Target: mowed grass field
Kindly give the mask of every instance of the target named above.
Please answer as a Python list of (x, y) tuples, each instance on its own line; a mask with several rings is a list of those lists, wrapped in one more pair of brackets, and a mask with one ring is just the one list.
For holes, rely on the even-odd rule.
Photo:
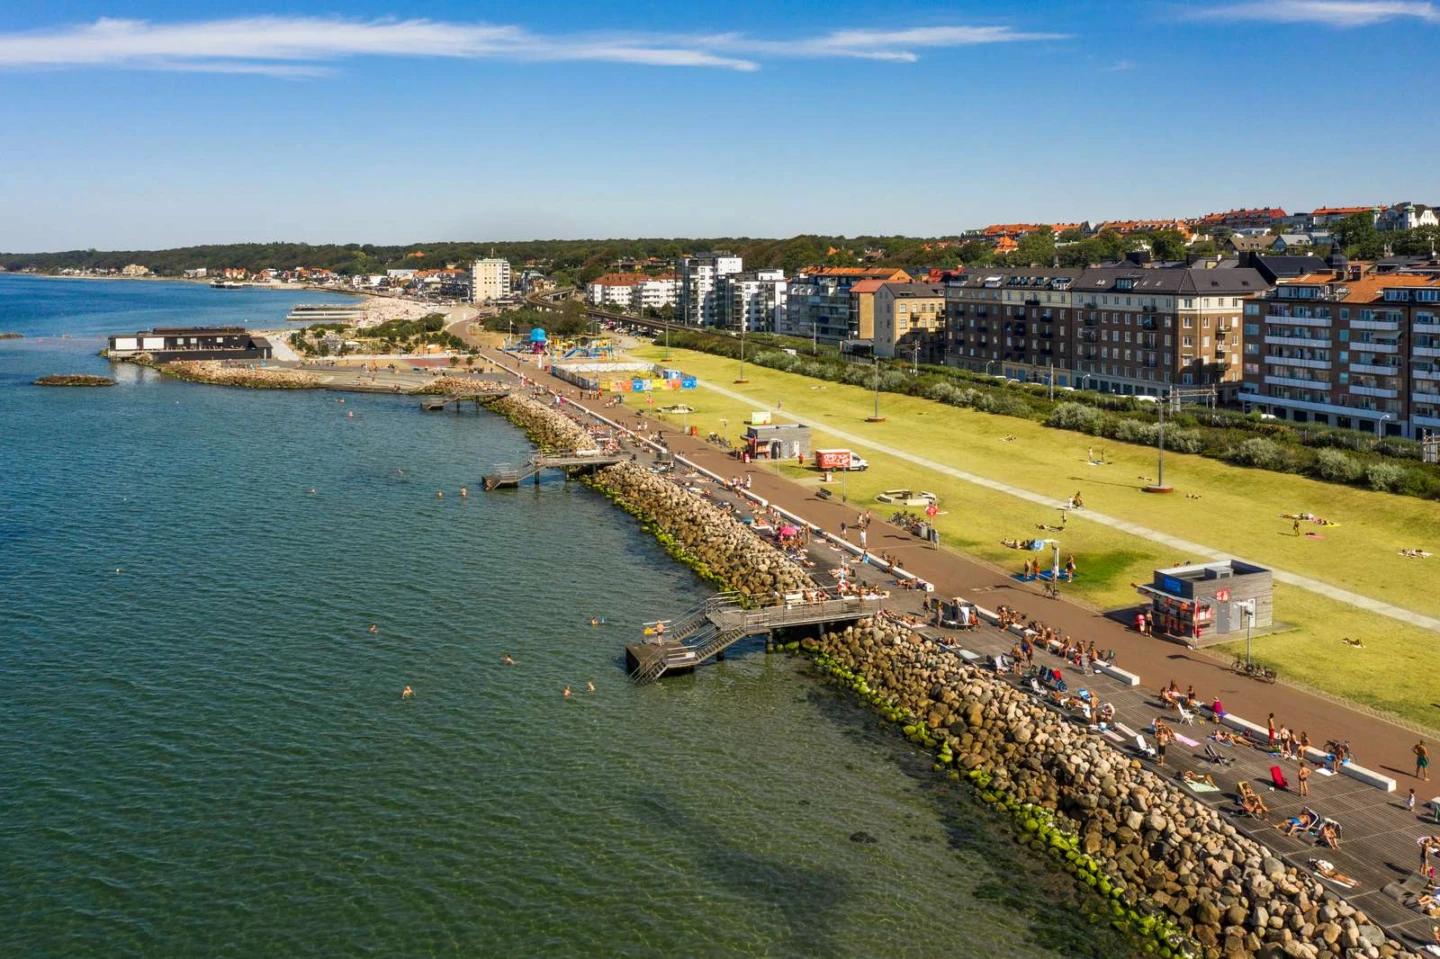
[[(754, 409), (782, 407), (821, 425), (815, 446), (853, 446), (871, 461), (871, 470), (846, 477), (850, 503), (885, 517), (892, 509), (874, 501), (875, 493), (899, 486), (937, 493), (944, 511), (937, 521), (943, 544), (1011, 570), (1035, 554), (1005, 548), (1000, 539), (1057, 538), (1064, 556), (1074, 554), (1081, 575), (1066, 594), (1101, 610), (1133, 606), (1139, 601), (1130, 583), (1149, 581), (1153, 569), (1191, 558), (1170, 547), (1074, 516), (1060, 535), (1036, 529), (1037, 524), (1059, 525), (1059, 512), (824, 434), (823, 424), (965, 471), (1063, 500), (1078, 490), (1091, 509), (1426, 613), (1440, 614), (1440, 557), (1419, 561), (1398, 556), (1399, 548), (1422, 546), (1440, 553), (1440, 504), (1324, 484), (1298, 477), (1248, 470), (1194, 456), (1166, 455), (1166, 478), (1178, 491), (1168, 497), (1142, 494), (1138, 487), (1155, 474), (1154, 450), (1107, 442), (1017, 419), (952, 408), (921, 399), (881, 394), (883, 424), (864, 423), (873, 410), (873, 392), (747, 365), (748, 384), (735, 385), (736, 361), (673, 349), (670, 364), (755, 400), (747, 404), (704, 389), (671, 395), (696, 409), (687, 423), (737, 439)], [(1440, 634), (1372, 614), (1304, 590), (1276, 585), (1276, 619), (1292, 628), (1256, 640), (1257, 656), (1290, 680), (1431, 726), (1440, 724)], [(1296, 537), (1281, 512), (1308, 511), (1340, 523), (1340, 527), (1301, 526), (1325, 538)], [(803, 482), (819, 482), (815, 471), (786, 464), (781, 471)], [(634, 355), (654, 361), (664, 348), (642, 347)], [(1107, 466), (1088, 466), (1089, 447), (1104, 455)], [(1340, 642), (1343, 637), (1364, 638), (1366, 649), (1353, 649)]]

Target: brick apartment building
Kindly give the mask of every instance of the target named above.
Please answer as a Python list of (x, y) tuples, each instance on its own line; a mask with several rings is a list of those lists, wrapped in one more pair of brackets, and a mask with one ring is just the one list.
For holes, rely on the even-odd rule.
[(1329, 259), (1329, 270), (1278, 280), (1273, 292), (1245, 306), (1244, 382), (1241, 397), (1250, 407), (1285, 420), (1376, 431), (1385, 435), (1417, 438), (1425, 430), (1440, 430), (1440, 261), (1414, 261), (1372, 265), (1352, 264), (1339, 256)]

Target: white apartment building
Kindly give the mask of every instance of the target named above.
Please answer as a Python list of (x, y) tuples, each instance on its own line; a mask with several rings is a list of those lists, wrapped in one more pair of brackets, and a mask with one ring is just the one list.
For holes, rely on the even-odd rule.
[(678, 291), (678, 278), (676, 274), (666, 274), (655, 276), (638, 273), (614, 273), (604, 275), (587, 284), (586, 297), (588, 302), (596, 306), (605, 306), (623, 311), (638, 312), (675, 305)]
[(472, 269), (472, 282), (473, 300), (477, 303), (492, 303), (510, 296), (512, 289), (510, 264), (506, 259), (489, 258), (477, 260)]
[(710, 326), (717, 322), (715, 289), (717, 278), (743, 271), (742, 258), (727, 252), (711, 252), (680, 258), (676, 263), (679, 281), (676, 311), (677, 320), (681, 323), (698, 326)]
[(785, 315), (788, 285), (783, 271), (778, 269), (730, 273), (717, 278), (715, 293), (715, 324), (737, 332), (775, 332), (778, 320)]

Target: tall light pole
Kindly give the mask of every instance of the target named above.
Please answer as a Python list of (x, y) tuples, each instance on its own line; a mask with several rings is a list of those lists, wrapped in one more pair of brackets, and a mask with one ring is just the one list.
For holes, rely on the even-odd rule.
[(995, 360), (986, 360), (984, 366), (985, 374), (990, 376), (990, 367), (994, 364)]
[(1157, 436), (1158, 455), (1157, 464), (1157, 481), (1155, 485), (1141, 488), (1146, 492), (1159, 493), (1168, 493), (1174, 490), (1165, 484), (1163, 472), (1164, 430), (1164, 409), (1169, 397), (1165, 396), (1160, 398), (1156, 405), (1159, 417)]
[(879, 359), (878, 354), (872, 352), (872, 357), (874, 365), (874, 413), (872, 417), (866, 418), (866, 422), (870, 422), (874, 423), (883, 422), (885, 418), (880, 415), (879, 403), (880, 401), (880, 374), (878, 362)]
[(918, 376), (918, 355), (920, 351), (920, 344), (918, 340), (913, 344), (913, 359), (912, 374)]
[(1376, 423), (1376, 436), (1377, 440), (1382, 440), (1383, 438), (1382, 430), (1384, 421), (1392, 417), (1389, 413), (1383, 413)]
[(1255, 613), (1255, 601), (1253, 599), (1245, 601), (1242, 607), (1242, 612), (1246, 617), (1247, 626), (1246, 643), (1246, 660), (1247, 668), (1251, 663), (1251, 641), (1252, 637), (1253, 621)]
[(740, 354), (739, 376), (734, 382), (737, 384), (744, 384), (749, 382), (744, 373), (745, 351), (745, 347), (746, 333), (748, 329), (748, 323), (742, 319)]

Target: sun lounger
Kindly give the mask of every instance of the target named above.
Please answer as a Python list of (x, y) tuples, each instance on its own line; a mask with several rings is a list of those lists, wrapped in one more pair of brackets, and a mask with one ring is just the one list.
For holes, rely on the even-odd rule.
[(1288, 791), (1288, 783), (1282, 769), (1278, 764), (1270, 768), (1270, 772), (1273, 784), (1275, 788)]
[(1193, 711), (1185, 709), (1184, 707), (1177, 704), (1177, 710), (1179, 722), (1185, 725), (1195, 725), (1195, 715)]
[(1230, 756), (1226, 756), (1218, 752), (1211, 743), (1206, 743), (1204, 749), (1207, 759), (1223, 767), (1227, 767), (1235, 763), (1235, 758)]
[(1137, 750), (1141, 755), (1151, 759), (1157, 758), (1157, 753), (1155, 749), (1147, 743), (1143, 735), (1137, 733), (1134, 737), (1134, 742)]
[(1203, 782), (1187, 782), (1186, 784), (1190, 789), (1196, 793), (1208, 793), (1221, 791), (1218, 786), (1213, 786)]

